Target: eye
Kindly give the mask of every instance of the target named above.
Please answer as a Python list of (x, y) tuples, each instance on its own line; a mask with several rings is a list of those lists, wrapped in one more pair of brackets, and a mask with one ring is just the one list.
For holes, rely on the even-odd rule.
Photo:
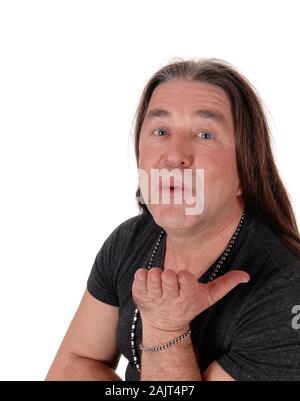
[(213, 134), (207, 131), (201, 131), (199, 134), (200, 138), (203, 139), (208, 140), (213, 139), (214, 135), (213, 137)]
[(162, 136), (166, 136), (163, 134), (167, 134), (167, 131), (165, 129), (161, 128), (158, 128), (153, 131), (155, 133), (153, 134), (160, 137)]

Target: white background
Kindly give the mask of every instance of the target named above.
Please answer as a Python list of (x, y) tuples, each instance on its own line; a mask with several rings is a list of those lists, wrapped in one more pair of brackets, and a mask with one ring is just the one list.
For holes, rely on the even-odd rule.
[[(156, 70), (174, 58), (218, 57), (233, 63), (249, 78), (259, 91), (272, 116), (275, 152), (282, 177), (290, 193), (299, 222), (300, 211), (299, 164), (299, 105), (300, 77), (298, 1), (177, 1), (173, 0), (81, 1), (24, 1), (0, 1), (0, 250), (0, 326), (0, 380), (43, 380), (84, 291), (93, 261), (104, 240), (117, 225), (138, 213), (134, 198), (137, 180), (130, 130), (139, 97), (146, 82)], [(125, 362), (123, 360), (117, 372), (124, 377)]]

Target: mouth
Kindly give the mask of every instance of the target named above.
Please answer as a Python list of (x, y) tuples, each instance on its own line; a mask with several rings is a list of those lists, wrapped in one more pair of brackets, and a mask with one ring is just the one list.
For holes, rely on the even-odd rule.
[(171, 192), (178, 191), (182, 191), (186, 190), (185, 186), (182, 184), (170, 184), (168, 185), (160, 185), (160, 189), (165, 190), (167, 190)]

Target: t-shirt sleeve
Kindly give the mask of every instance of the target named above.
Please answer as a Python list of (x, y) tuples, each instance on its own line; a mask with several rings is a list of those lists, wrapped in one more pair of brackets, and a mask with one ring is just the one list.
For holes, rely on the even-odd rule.
[(116, 275), (117, 261), (116, 255), (117, 253), (115, 241), (116, 243), (116, 231), (114, 231), (105, 241), (102, 246), (96, 257), (87, 281), (87, 289), (89, 293), (97, 299), (110, 305), (119, 306), (119, 301), (116, 286)]
[(296, 319), (293, 311), (298, 309), (294, 306), (300, 304), (300, 274), (292, 275), (281, 274), (279, 278), (273, 280), (250, 295), (245, 307), (230, 334), (231, 344), (227, 353), (221, 356), (218, 361), (221, 367), (236, 380), (247, 381), (300, 381), (300, 331), (292, 321)]

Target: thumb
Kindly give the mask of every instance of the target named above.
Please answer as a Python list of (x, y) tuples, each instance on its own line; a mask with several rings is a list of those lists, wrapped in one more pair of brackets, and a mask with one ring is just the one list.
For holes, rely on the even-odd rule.
[(250, 279), (249, 274), (244, 271), (234, 270), (229, 272), (209, 283), (205, 285), (208, 293), (208, 297), (209, 305), (210, 306), (214, 304), (222, 298), (234, 288), (239, 284), (243, 283), (247, 283)]

